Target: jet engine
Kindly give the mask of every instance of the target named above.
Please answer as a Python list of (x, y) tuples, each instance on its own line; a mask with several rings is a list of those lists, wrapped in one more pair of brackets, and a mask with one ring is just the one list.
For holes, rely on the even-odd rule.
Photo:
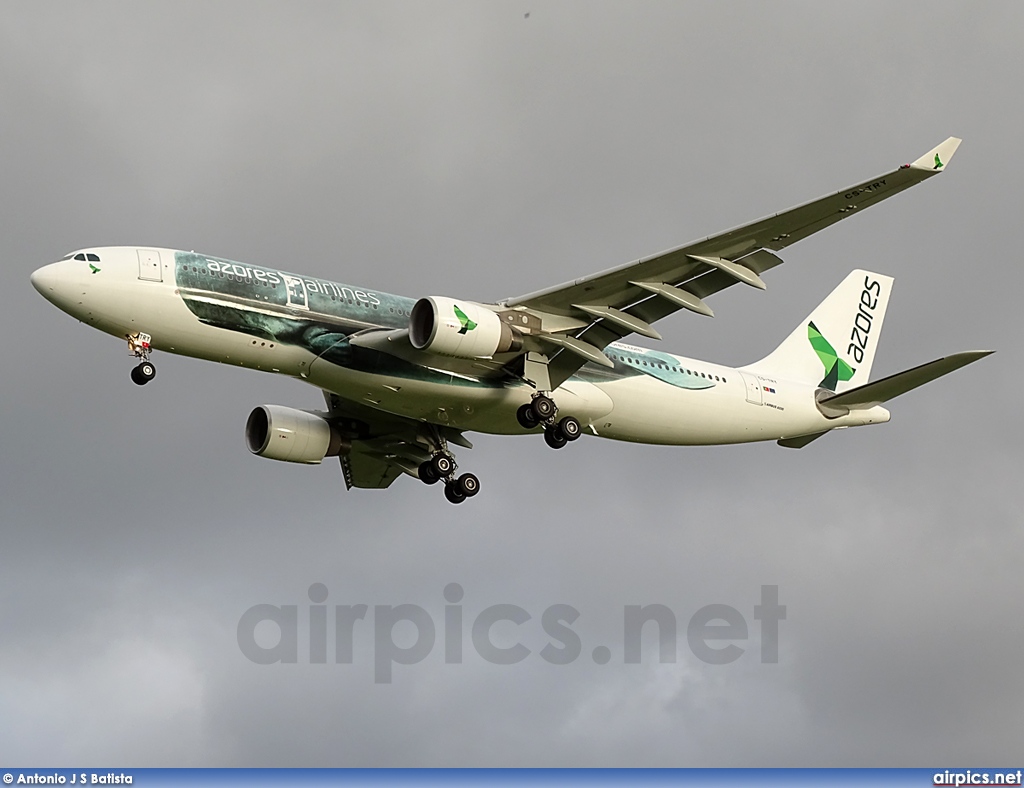
[(278, 405), (263, 405), (255, 408), (249, 415), (245, 429), (246, 442), (250, 451), (258, 456), (276, 460), (308, 464), (318, 464), (327, 456), (336, 456), (348, 452), (352, 445), (332, 424), (317, 414)]
[(489, 358), (498, 353), (520, 350), (522, 344), (520, 336), (492, 310), (474, 303), (442, 297), (429, 297), (418, 300), (412, 309), (409, 327), (410, 342), (417, 349), (442, 355), (463, 358)]

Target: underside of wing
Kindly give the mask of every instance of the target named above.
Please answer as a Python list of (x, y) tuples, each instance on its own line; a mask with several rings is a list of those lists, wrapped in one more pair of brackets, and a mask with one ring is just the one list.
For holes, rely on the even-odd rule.
[(403, 473), (403, 469), (386, 457), (367, 451), (362, 447), (354, 447), (349, 455), (341, 457), (342, 472), (348, 489), (355, 487), (360, 488), (379, 489), (388, 488), (396, 478)]
[(350, 450), (339, 458), (347, 488), (387, 489), (402, 473), (419, 479), (419, 466), (438, 452), (446, 451), (449, 443), (472, 449), (472, 444), (457, 430), (379, 411), (366, 405), (345, 399), (331, 392), (323, 391), (328, 408), (328, 418), (349, 440)]

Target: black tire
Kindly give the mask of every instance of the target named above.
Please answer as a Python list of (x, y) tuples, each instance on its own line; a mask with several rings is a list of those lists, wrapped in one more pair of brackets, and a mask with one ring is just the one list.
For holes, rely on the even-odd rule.
[(554, 416), (557, 411), (556, 405), (553, 400), (545, 395), (539, 395), (533, 399), (531, 404), (534, 415), (538, 422), (542, 422)]
[(582, 433), (582, 428), (578, 420), (571, 416), (566, 416), (558, 424), (559, 429), (566, 440), (571, 442), (577, 440)]
[(538, 423), (531, 404), (524, 404), (517, 409), (516, 416), (519, 423), (524, 429), (529, 430), (535, 429), (538, 425)]
[(546, 428), (544, 435), (545, 440), (550, 447), (554, 449), (559, 449), (565, 446), (568, 441), (558, 426)]
[(440, 478), (437, 473), (432, 462), (429, 460), (420, 464), (418, 468), (418, 472), (420, 480), (429, 485), (435, 484)]
[(444, 489), (444, 494), (448, 501), (454, 504), (458, 504), (464, 502), (466, 499), (466, 495), (459, 489), (459, 485), (457, 481), (453, 481), (445, 484)]
[(455, 470), (455, 463), (451, 456), (447, 454), (442, 453), (434, 456), (431, 461), (434, 469), (439, 478), (444, 478), (450, 475)]
[(142, 385), (154, 379), (156, 375), (156, 371), (155, 367), (151, 362), (143, 361), (132, 370), (132, 378), (137, 384)]
[(456, 483), (463, 496), (467, 498), (475, 496), (480, 491), (480, 484), (479, 479), (473, 474), (467, 473), (460, 476)]

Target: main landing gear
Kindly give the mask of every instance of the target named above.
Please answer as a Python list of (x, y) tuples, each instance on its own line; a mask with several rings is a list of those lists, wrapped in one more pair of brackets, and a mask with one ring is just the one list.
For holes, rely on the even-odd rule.
[(517, 420), (524, 429), (532, 430), (543, 424), (545, 441), (551, 448), (558, 449), (579, 438), (582, 432), (581, 426), (578, 420), (570, 415), (557, 420), (557, 408), (551, 397), (544, 393), (536, 393), (530, 403), (522, 405), (517, 411)]
[(474, 474), (464, 473), (456, 478), (455, 473), (457, 465), (453, 456), (443, 447), (429, 459), (421, 463), (418, 467), (419, 478), (426, 484), (431, 485), (444, 480), (444, 494), (448, 501), (454, 504), (458, 504), (477, 494), (480, 489), (480, 481)]
[(156, 367), (149, 360), (151, 349), (151, 335), (144, 333), (138, 332), (126, 336), (130, 353), (133, 357), (141, 359), (140, 363), (131, 370), (131, 380), (138, 385), (144, 385), (156, 377)]

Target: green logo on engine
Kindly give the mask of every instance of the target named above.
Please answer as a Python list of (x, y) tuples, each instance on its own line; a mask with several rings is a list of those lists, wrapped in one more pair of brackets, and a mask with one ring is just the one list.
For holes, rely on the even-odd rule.
[(458, 332), (460, 335), (464, 335), (468, 332), (476, 328), (478, 324), (472, 321), (457, 305), (453, 305), (455, 315), (459, 320), (462, 327)]
[(812, 321), (808, 325), (808, 338), (812, 347), (817, 354), (825, 369), (825, 377), (818, 385), (834, 392), (839, 381), (850, 381), (856, 370), (840, 358), (833, 347), (822, 335)]

